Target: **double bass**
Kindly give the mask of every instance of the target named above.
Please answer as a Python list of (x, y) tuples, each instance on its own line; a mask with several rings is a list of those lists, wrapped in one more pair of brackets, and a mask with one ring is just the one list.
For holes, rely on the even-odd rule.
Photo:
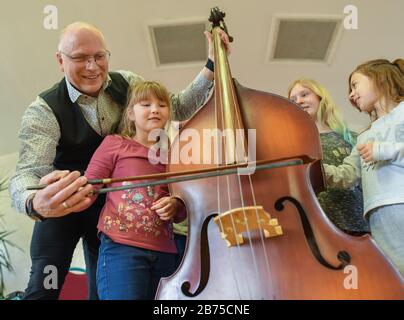
[[(170, 185), (171, 194), (184, 200), (188, 213), (188, 238), (184, 257), (177, 271), (171, 277), (161, 279), (155, 299), (390, 299), (404, 299), (403, 280), (398, 272), (383, 255), (369, 236), (349, 236), (338, 229), (327, 219), (316, 198), (316, 192), (325, 186), (321, 166), (322, 151), (316, 126), (307, 114), (291, 101), (277, 95), (243, 87), (232, 78), (226, 52), (218, 33), (221, 28), (227, 32), (223, 13), (215, 7), (211, 12), (212, 30), (215, 54), (215, 85), (214, 94), (183, 127), (172, 145), (172, 150), (181, 150), (189, 141), (183, 137), (188, 128), (199, 133), (199, 137), (204, 137), (206, 132), (234, 132), (234, 135), (219, 136), (217, 145), (201, 142), (197, 150), (191, 149), (193, 163), (177, 161), (168, 165), (168, 171), (175, 174), (188, 170), (205, 170), (243, 163), (265, 161), (280, 165), (253, 172), (207, 177), (203, 179), (177, 182)], [(240, 144), (243, 154), (234, 151), (236, 132), (245, 132)], [(289, 159), (299, 159), (303, 160), (292, 165), (284, 163)]]

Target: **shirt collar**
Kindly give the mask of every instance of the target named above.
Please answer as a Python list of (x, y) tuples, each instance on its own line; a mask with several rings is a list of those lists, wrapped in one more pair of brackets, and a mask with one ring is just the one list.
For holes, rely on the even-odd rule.
[[(65, 75), (65, 79), (69, 96), (72, 103), (74, 103), (78, 100), (80, 96), (87, 96), (87, 95), (81, 92), (74, 87), (70, 82), (66, 76)], [(103, 92), (109, 85), (110, 85), (112, 81), (108, 73), (107, 78), (102, 87)]]

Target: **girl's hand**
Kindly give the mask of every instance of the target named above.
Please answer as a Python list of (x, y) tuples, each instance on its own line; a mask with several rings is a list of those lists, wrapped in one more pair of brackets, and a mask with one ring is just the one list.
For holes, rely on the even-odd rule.
[(357, 149), (361, 157), (364, 161), (366, 163), (374, 161), (373, 154), (373, 142), (369, 142), (365, 144), (359, 144), (357, 147)]
[(173, 197), (167, 197), (169, 196), (161, 198), (152, 204), (151, 210), (155, 210), (161, 220), (166, 221), (172, 219), (176, 213), (177, 209), (177, 199)]

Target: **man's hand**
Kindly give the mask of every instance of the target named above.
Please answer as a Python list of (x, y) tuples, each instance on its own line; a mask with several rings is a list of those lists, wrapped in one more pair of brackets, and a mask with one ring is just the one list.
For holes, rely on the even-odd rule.
[[(209, 46), (208, 53), (208, 58), (214, 61), (214, 53), (213, 36), (210, 31), (205, 31), (204, 33), (208, 41), (208, 48)], [(222, 30), (219, 30), (219, 34), (225, 47), (226, 51), (228, 55), (231, 53), (231, 50), (229, 38), (227, 34)]]
[(364, 161), (366, 163), (374, 161), (373, 154), (373, 142), (369, 142), (365, 144), (359, 144), (357, 147), (359, 154)]
[(61, 217), (73, 212), (77, 212), (82, 210), (88, 206), (91, 202), (91, 199), (87, 196), (92, 193), (93, 189), (92, 185), (87, 184), (87, 178), (83, 176), (80, 176), (80, 172), (76, 171), (72, 172), (66, 171), (54, 171), (40, 179), (40, 184), (45, 184), (48, 186), (43, 189), (38, 191), (33, 198), (33, 206), (35, 210), (45, 218), (50, 218)]
[(151, 208), (151, 210), (155, 210), (161, 220), (166, 221), (171, 219), (175, 216), (177, 209), (177, 199), (173, 197), (163, 197), (156, 201)]

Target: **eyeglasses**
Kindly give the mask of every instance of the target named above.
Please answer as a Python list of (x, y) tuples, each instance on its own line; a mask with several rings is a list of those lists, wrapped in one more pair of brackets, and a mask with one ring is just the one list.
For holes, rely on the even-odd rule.
[(75, 63), (78, 64), (85, 64), (94, 59), (94, 62), (98, 64), (103, 64), (109, 61), (109, 60), (111, 53), (107, 50), (105, 51), (96, 53), (95, 55), (75, 55), (73, 56), (61, 51), (59, 52), (62, 54), (67, 57)]

